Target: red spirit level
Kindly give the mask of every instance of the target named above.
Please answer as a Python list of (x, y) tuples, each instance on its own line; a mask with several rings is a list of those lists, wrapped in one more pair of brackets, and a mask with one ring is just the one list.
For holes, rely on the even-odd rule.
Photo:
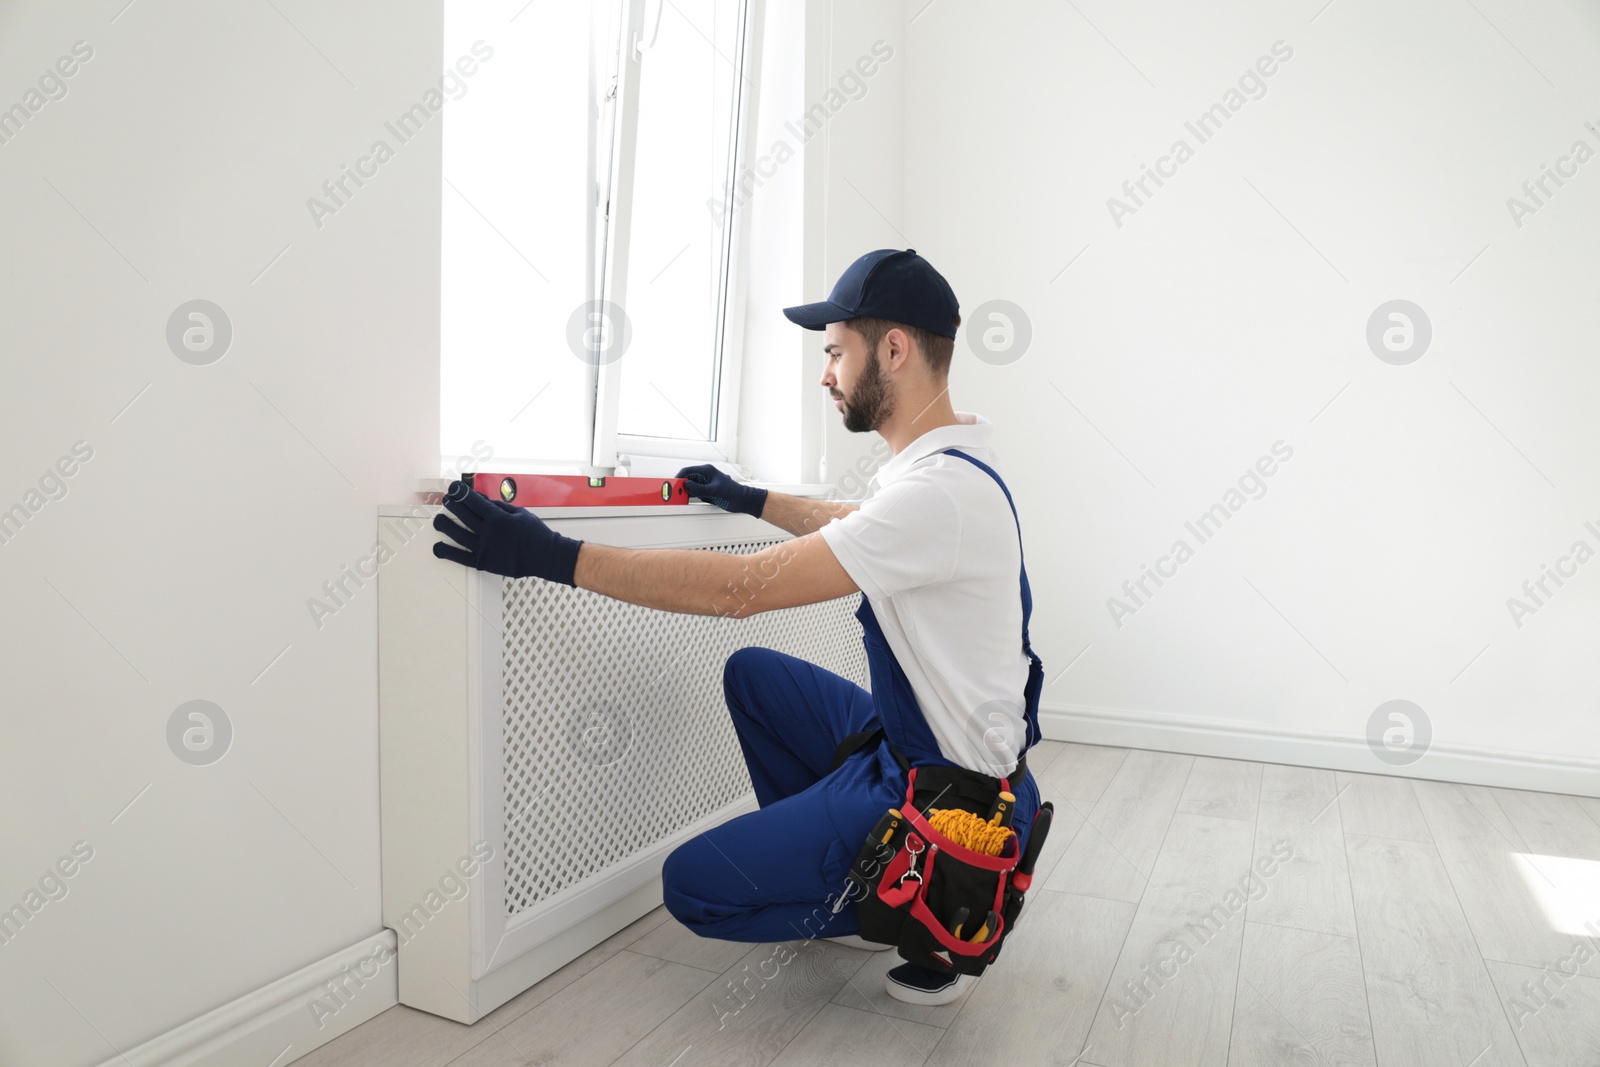
[(473, 489), (491, 498), (526, 507), (559, 506), (653, 506), (687, 504), (690, 499), (685, 489), (683, 478), (599, 477), (560, 475), (475, 473), (471, 476)]

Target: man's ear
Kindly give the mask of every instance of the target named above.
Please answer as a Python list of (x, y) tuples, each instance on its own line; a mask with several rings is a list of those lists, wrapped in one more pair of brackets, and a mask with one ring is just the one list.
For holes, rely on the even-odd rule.
[(888, 349), (885, 357), (885, 361), (889, 369), (897, 370), (904, 366), (910, 358), (910, 343), (908, 335), (900, 328), (896, 327), (887, 332), (884, 339)]

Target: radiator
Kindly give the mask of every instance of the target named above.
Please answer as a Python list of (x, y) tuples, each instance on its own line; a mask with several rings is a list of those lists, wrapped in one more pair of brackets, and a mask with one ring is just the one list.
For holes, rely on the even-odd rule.
[[(431, 519), (439, 507), (381, 508), (379, 537), (397, 551), (378, 567), (383, 920), (398, 933), (400, 1002), (469, 1024), (660, 903), (661, 862), (677, 844), (756, 805), (722, 692), (722, 667), (733, 650), (752, 645), (785, 651), (869, 686), (854, 596), (740, 620), (656, 611), (538, 579), (506, 579), (433, 558)], [(760, 521), (695, 505), (682, 509), (537, 509), (557, 531), (595, 543), (753, 553), (788, 537)]]

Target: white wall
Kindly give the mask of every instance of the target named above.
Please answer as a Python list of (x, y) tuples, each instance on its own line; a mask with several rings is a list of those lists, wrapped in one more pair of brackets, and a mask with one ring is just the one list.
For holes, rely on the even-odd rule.
[(758, 123), (751, 154), (750, 192), (742, 199), (748, 213), (745, 340), (738, 457), (761, 481), (818, 484), (839, 497), (860, 496), (861, 478), (840, 482), (858, 460), (868, 461), (876, 434), (848, 434), (820, 381), (824, 364), (822, 332), (797, 328), (782, 315), (782, 308), (826, 298), (839, 274), (859, 255), (880, 247), (905, 247), (893, 220), (901, 213), (900, 135), (905, 58), (902, 9), (898, 3), (851, 4), (832, 2), (793, 4), (770, 0), (765, 4)]
[[(1591, 761), (1527, 784), (1597, 793), (1600, 563), (1591, 560), (1518, 628), (1506, 602), (1579, 540), (1600, 549), (1593, 308), (1600, 163), (1590, 160), (1519, 228), (1506, 201), (1578, 142), (1600, 148), (1600, 63), (1600, 16), (1591, 5), (1442, 4), (1163, 5), (1160, 17), (1108, 3), (908, 1), (902, 224), (890, 189), (879, 204), (953, 283), (965, 318), (951, 383), (956, 406), (990, 414), (1023, 520), (1036, 605), (1033, 640), (1046, 662), (1056, 732), (1387, 770), (1363, 744), (1370, 713), (1393, 697), (1416, 702), (1432, 724), (1433, 754), (1400, 773), (1463, 773), (1475, 748)], [(1432, 346), (1409, 366), (1380, 362), (1364, 338), (1369, 315), (1395, 297), (1417, 302), (1433, 322)], [(976, 308), (989, 299), (1014, 302), (1032, 322), (1031, 348), (1007, 366), (979, 362), (967, 345)], [(1207, 544), (1184, 530), (1280, 440), (1294, 452)], [(1280, 40), (1294, 51), (1206, 144), (1184, 129)], [(1116, 625), (1106, 602), (1184, 537), (1197, 551), (1135, 614)], [(1196, 151), (1120, 228), (1106, 204), (1181, 137)], [(1298, 746), (1308, 736), (1354, 740), (1350, 748)]]
[[(438, 474), (439, 115), (403, 147), (383, 127), (440, 79), (440, 2), (216, 4), (185, 0), (60, 4), (38, 1), (0, 6), (0, 107), (10, 107), (80, 39), (94, 54), (0, 151), (0, 290), (0, 510), (24, 502), (43, 474), (81, 439), (94, 453), (0, 550), (0, 645), (5, 681), (0, 724), (0, 908), (17, 903), (81, 840), (94, 855), (0, 952), (0, 1062), (20, 1067), (94, 1063), (376, 932), (379, 927), (375, 594), (370, 584), (317, 628), (306, 601), (373, 550), (377, 504), (409, 501), (417, 479)], [(180, 362), (164, 339), (169, 314), (194, 297), (220, 304), (234, 325), (232, 348), (210, 366)], [(232, 747), (218, 763), (192, 767), (167, 748), (168, 717), (191, 699), (215, 701), (233, 723)], [(315, 225), (305, 201), (383, 136), (398, 150), (336, 214)]]
[[(821, 231), (810, 250), (813, 261), (804, 302), (826, 299), (839, 275), (860, 255), (879, 248), (913, 248), (929, 251), (919, 240), (933, 231), (905, 223), (902, 145), (908, 63), (905, 6), (897, 3), (835, 4), (819, 5), (815, 16), (825, 21), (826, 74), (810, 93), (812, 101), (827, 101), (829, 90), (842, 93), (847, 101), (827, 122), (820, 204), (809, 205), (821, 215)], [(812, 410), (823, 423), (823, 460), (819, 473), (821, 480), (844, 488), (841, 497), (859, 496), (860, 472), (876, 469), (873, 446), (879, 439), (876, 434), (853, 434), (844, 429), (839, 413), (818, 382), (823, 368), (822, 333), (807, 331), (804, 354)], [(877, 66), (857, 100), (841, 89), (841, 80), (859, 74), (862, 60)]]

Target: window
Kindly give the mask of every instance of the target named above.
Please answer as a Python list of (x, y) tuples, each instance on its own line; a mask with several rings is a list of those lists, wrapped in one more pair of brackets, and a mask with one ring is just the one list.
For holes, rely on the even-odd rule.
[(454, 0), (446, 5), (446, 68), (480, 41), (495, 50), (450, 109), (444, 135), (441, 452), (454, 460), (480, 439), (493, 447), (496, 467), (530, 470), (612, 468), (622, 454), (733, 459), (741, 316), (737, 270), (740, 212), (720, 212), (740, 162), (753, 92), (747, 28), (749, 0), (618, 0), (484, 7)]

